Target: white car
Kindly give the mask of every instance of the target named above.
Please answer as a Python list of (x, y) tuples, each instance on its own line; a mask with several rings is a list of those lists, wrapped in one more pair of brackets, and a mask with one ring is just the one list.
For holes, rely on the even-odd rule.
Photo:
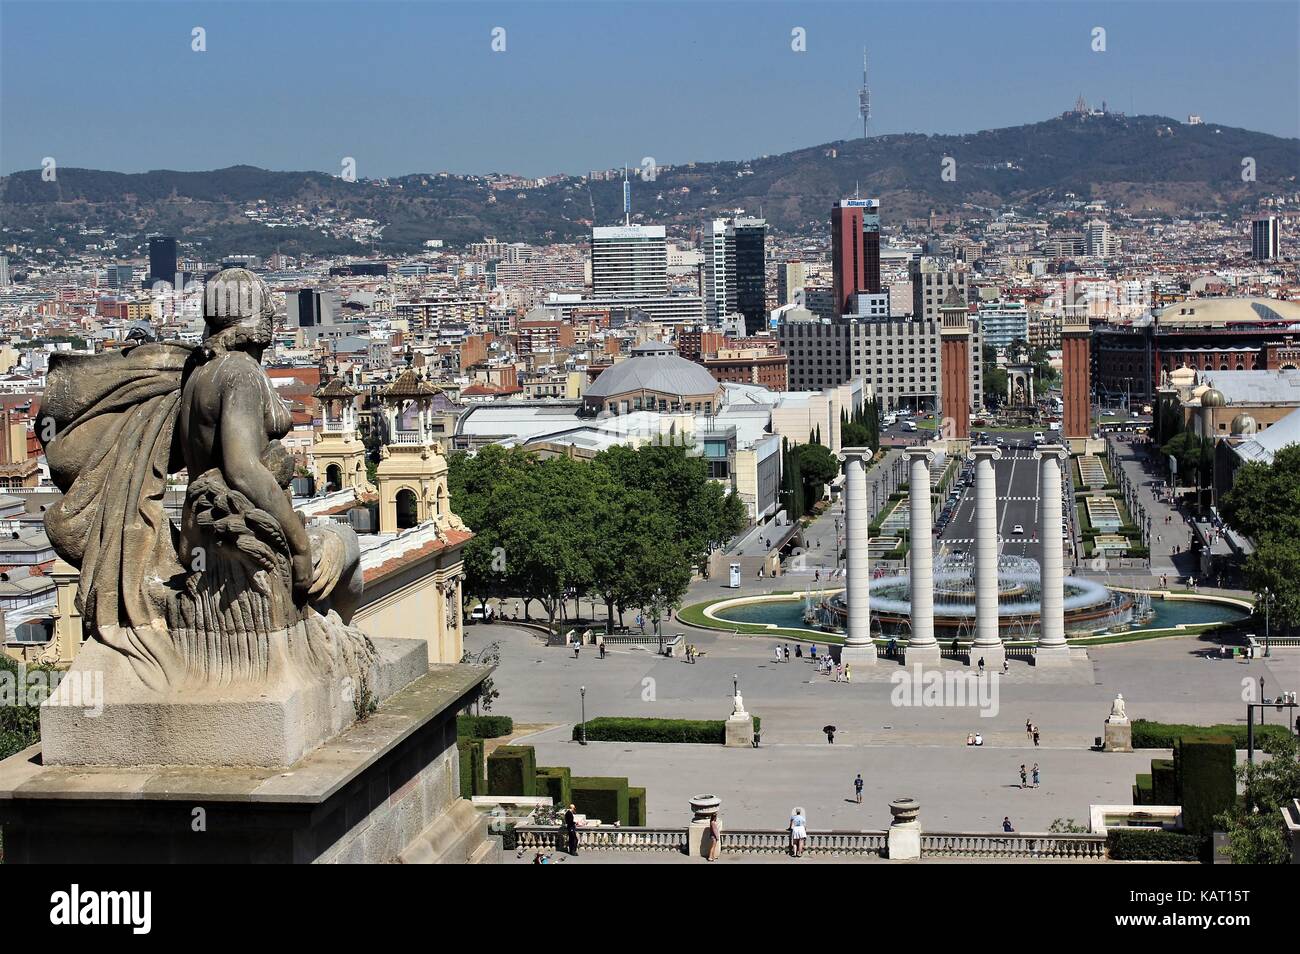
[(485, 606), (481, 605), (475, 607), (470, 611), (469, 620), (475, 622), (481, 621), (486, 622), (491, 621), (495, 615), (495, 609), (490, 605)]
[(1013, 534), (1018, 535), (1023, 535), (1024, 530), (1022, 525), (1017, 524), (1013, 528)]

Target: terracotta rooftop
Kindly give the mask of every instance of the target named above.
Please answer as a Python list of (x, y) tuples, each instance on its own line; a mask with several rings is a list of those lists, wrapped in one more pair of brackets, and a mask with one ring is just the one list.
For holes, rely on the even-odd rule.
[(470, 531), (464, 531), (449, 529), (441, 535), (446, 539), (431, 541), (418, 548), (407, 551), (396, 557), (364, 571), (363, 577), (366, 584), (376, 581), (441, 550), (461, 545), (471, 539), (475, 535)]

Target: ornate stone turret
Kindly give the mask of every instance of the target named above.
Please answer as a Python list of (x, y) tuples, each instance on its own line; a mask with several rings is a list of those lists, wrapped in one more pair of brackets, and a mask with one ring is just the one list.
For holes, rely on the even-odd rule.
[(374, 490), (367, 477), (365, 462), (365, 447), (358, 434), (355, 400), (359, 393), (346, 384), (341, 377), (333, 376), (314, 393), (321, 406), (321, 427), (316, 431), (312, 453), (314, 474), (318, 488), (333, 491), (350, 488), (360, 493), (370, 493)]
[(441, 392), (411, 368), (406, 368), (381, 394), (386, 435), (376, 479), (380, 498), (379, 523), (381, 533), (391, 533), (432, 521), (441, 529), (463, 529), (463, 525), (450, 510), (447, 485), (447, 465), (442, 446), (434, 432), (434, 401)]

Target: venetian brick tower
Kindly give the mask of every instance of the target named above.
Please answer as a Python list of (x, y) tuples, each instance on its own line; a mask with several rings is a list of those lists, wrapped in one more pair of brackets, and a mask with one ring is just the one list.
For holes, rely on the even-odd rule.
[(940, 435), (956, 450), (963, 450), (970, 442), (970, 413), (971, 363), (970, 358), (971, 336), (967, 306), (955, 288), (950, 288), (941, 310), (941, 418)]
[(1082, 452), (1091, 433), (1090, 366), (1090, 328), (1087, 314), (1080, 307), (1067, 307), (1062, 324), (1063, 398), (1064, 411), (1062, 424), (1064, 441), (1072, 452)]

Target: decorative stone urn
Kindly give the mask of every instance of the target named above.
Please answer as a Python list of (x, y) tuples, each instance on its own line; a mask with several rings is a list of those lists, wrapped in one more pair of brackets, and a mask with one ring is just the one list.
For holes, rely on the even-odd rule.
[(892, 817), (891, 827), (888, 831), (888, 856), (890, 860), (918, 860), (920, 856), (920, 846), (921, 830), (919, 822), (920, 804), (915, 798), (904, 796), (892, 800), (889, 806)]
[(688, 837), (687, 852), (690, 857), (707, 857), (709, 846), (709, 828), (712, 818), (719, 813), (720, 805), (720, 798), (712, 794), (698, 794), (691, 797), (690, 801), (693, 817), (688, 827)]

